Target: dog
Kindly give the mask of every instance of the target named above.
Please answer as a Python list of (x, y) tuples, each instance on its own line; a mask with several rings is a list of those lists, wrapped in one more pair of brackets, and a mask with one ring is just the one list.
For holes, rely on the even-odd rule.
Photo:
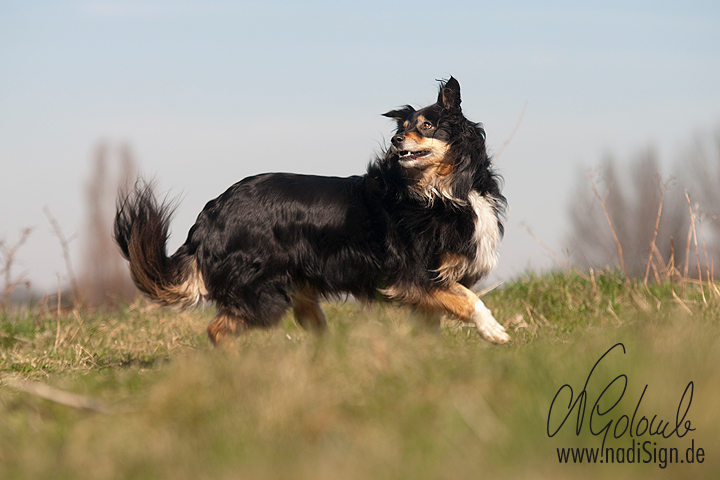
[(506, 203), (485, 146), (485, 133), (482, 125), (468, 120), (461, 111), (460, 84), (453, 77), (441, 82), (436, 103), (418, 110), (408, 105), (384, 114), (398, 123), (390, 144), (369, 165), (364, 175), (344, 178), (278, 173), (268, 173), (245, 178), (205, 205), (182, 246), (168, 258), (166, 244), (173, 206), (155, 199), (152, 187), (139, 179), (131, 193), (119, 196), (113, 233), (138, 288), (160, 304), (189, 307), (204, 299), (216, 302), (216, 314), (206, 329), (213, 344), (251, 328), (275, 326), (290, 307), (296, 320), (305, 329), (323, 331), (327, 324), (318, 300), (350, 294), (360, 300), (387, 300), (410, 306), (439, 330), (441, 314), (450, 314), (464, 322), (473, 322), (483, 339), (500, 345), (511, 340), (508, 334), (470, 287), (487, 275), (497, 264), (497, 247), (502, 235)]

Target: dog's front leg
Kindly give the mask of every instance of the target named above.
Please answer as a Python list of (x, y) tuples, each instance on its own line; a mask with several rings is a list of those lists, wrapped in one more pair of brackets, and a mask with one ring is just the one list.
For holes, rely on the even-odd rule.
[(490, 310), (486, 307), (482, 301), (478, 298), (474, 308), (474, 312), (471, 316), (471, 320), (475, 323), (477, 329), (480, 335), (485, 339), (494, 343), (503, 344), (510, 341), (510, 336), (506, 333), (505, 329), (493, 316)]
[(448, 287), (432, 291), (423, 303), (424, 308), (432, 311), (441, 308), (465, 322), (471, 322), (475, 324), (478, 332), (485, 340), (498, 344), (503, 344), (510, 341), (510, 336), (506, 333), (505, 329), (493, 316), (491, 312), (477, 295), (465, 287), (457, 283), (453, 283)]

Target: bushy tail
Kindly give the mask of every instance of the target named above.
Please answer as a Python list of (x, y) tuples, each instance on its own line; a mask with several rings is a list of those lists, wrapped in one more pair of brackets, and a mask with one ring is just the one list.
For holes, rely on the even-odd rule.
[(169, 258), (165, 252), (170, 220), (174, 209), (172, 204), (166, 201), (159, 203), (154, 196), (152, 186), (139, 179), (133, 191), (125, 195), (121, 195), (118, 201), (114, 226), (114, 237), (121, 250), (122, 254), (129, 262), (131, 275), (137, 287), (154, 300), (164, 305), (177, 305), (188, 307), (196, 304), (207, 292), (203, 279), (194, 256), (187, 253), (185, 245)]

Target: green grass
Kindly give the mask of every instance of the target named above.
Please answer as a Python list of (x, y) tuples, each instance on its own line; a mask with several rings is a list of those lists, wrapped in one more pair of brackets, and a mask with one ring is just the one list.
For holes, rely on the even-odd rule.
[[(651, 296), (638, 284), (629, 289), (615, 273), (603, 273), (589, 282), (572, 274), (556, 273), (523, 277), (483, 297), (486, 303), (508, 327), (514, 342), (500, 347), (484, 343), (473, 330), (454, 321), (445, 321), (441, 336), (424, 330), (406, 310), (387, 306), (368, 308), (352, 303), (324, 305), (330, 331), (320, 339), (299, 329), (288, 317), (278, 329), (250, 333), (225, 348), (212, 349), (204, 333), (213, 310), (180, 312), (137, 304), (116, 312), (65, 312), (60, 315), (37, 307), (0, 313), (0, 478), (105, 479), (299, 478), (304, 479), (611, 478), (717, 478), (720, 473), (720, 373), (720, 300), (706, 288), (704, 303), (698, 286), (651, 286)], [(669, 465), (664, 470), (656, 464), (570, 465), (558, 463), (557, 447), (600, 447), (601, 438), (589, 434), (587, 420), (579, 436), (570, 420), (553, 439), (545, 432), (551, 400), (563, 384), (570, 384), (578, 396), (595, 361), (616, 342), (624, 342), (626, 353), (613, 352), (598, 367), (588, 385), (587, 415), (604, 387), (621, 374), (628, 376), (625, 395), (602, 423), (632, 415), (644, 387), (648, 386), (636, 417), (656, 415), (674, 425), (678, 404), (688, 382), (694, 381), (694, 395), (687, 417), (695, 429), (682, 438), (642, 437), (684, 453), (692, 439), (706, 454), (704, 464)], [(110, 414), (65, 406), (15, 388), (19, 377), (95, 398), (109, 407)], [(619, 380), (608, 392), (600, 408), (607, 409), (623, 390)], [(605, 446), (626, 447), (633, 441), (627, 434)], [(680, 295), (685, 307), (672, 297), (671, 287)]]

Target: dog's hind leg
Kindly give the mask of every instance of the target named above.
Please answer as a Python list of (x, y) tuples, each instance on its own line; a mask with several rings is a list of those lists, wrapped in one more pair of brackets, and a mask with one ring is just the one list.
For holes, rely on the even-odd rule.
[(233, 313), (229, 309), (218, 307), (218, 311), (213, 319), (210, 323), (207, 328), (208, 335), (212, 343), (216, 345), (229, 335), (237, 335), (248, 329), (250, 326), (242, 317)]
[(293, 299), (293, 312), (296, 322), (305, 329), (320, 332), (326, 330), (327, 326), (325, 317), (319, 305), (319, 296), (317, 292), (308, 287), (302, 287), (297, 289)]

